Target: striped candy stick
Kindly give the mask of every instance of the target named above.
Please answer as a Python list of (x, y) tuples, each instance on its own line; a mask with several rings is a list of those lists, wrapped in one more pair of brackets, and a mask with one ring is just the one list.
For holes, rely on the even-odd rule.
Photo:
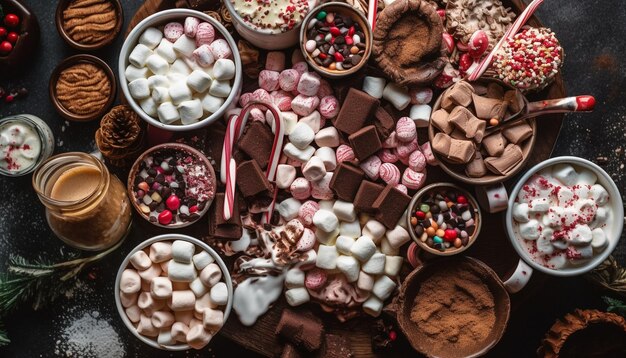
[[(283, 120), (278, 109), (273, 104), (261, 101), (254, 100), (248, 102), (239, 115), (232, 115), (229, 119), (223, 146), (222, 156), (220, 166), (220, 179), (226, 185), (225, 194), (225, 199), (223, 214), (224, 220), (228, 220), (232, 217), (234, 205), (236, 178), (236, 163), (232, 155), (233, 145), (242, 133), (250, 115), (250, 111), (257, 106), (262, 106), (268, 109), (274, 117), (275, 133), (272, 149), (270, 154), (268, 167), (266, 171), (266, 176), (271, 183), (275, 180), (276, 172), (282, 148), (284, 136), (284, 127)], [(269, 221), (273, 211), (276, 194), (270, 206), (270, 210), (266, 215)]]

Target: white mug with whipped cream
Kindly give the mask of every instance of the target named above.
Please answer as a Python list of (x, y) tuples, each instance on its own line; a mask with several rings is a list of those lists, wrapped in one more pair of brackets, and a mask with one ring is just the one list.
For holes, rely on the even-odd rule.
[(51, 155), (54, 149), (54, 137), (51, 130), (44, 121), (35, 116), (27, 114), (21, 114), (7, 117), (0, 119), (0, 174), (7, 176), (13, 177), (25, 175), (32, 172), (45, 160)]

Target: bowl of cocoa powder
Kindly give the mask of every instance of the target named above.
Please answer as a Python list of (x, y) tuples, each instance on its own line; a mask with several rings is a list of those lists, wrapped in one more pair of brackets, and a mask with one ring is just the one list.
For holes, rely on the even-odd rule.
[(483, 355), (496, 345), (504, 333), (510, 315), (510, 300), (509, 295), (501, 281), (493, 270), (479, 260), (468, 257), (450, 257), (436, 260), (419, 267), (408, 276), (401, 287), (397, 302), (397, 317), (400, 328), (414, 349), (429, 357), (475, 357)]

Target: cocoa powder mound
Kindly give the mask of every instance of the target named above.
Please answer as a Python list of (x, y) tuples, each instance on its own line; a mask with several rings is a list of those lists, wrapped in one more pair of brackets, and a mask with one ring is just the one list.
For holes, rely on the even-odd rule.
[(396, 58), (399, 65), (406, 68), (421, 62), (423, 57), (428, 54), (425, 52), (431, 50), (425, 48), (426, 43), (431, 35), (429, 27), (425, 21), (414, 13), (407, 13), (396, 22), (390, 30), (387, 36), (388, 43), (383, 51), (388, 56)]
[(432, 352), (449, 351), (454, 348), (463, 351), (472, 347), (481, 346), (485, 339), (490, 335), (496, 320), (494, 297), (488, 287), (470, 265), (465, 264), (451, 266), (437, 272), (423, 282), (417, 295), (410, 316), (411, 321), (416, 324), (424, 335), (425, 346), (432, 346)]

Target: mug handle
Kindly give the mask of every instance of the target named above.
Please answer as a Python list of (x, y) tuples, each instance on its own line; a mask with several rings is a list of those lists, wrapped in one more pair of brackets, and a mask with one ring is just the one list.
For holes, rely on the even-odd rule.
[(509, 293), (516, 293), (523, 289), (529, 281), (533, 273), (533, 269), (525, 262), (521, 259), (519, 259), (518, 264), (515, 270), (511, 276), (506, 280), (503, 283), (505, 287)]

